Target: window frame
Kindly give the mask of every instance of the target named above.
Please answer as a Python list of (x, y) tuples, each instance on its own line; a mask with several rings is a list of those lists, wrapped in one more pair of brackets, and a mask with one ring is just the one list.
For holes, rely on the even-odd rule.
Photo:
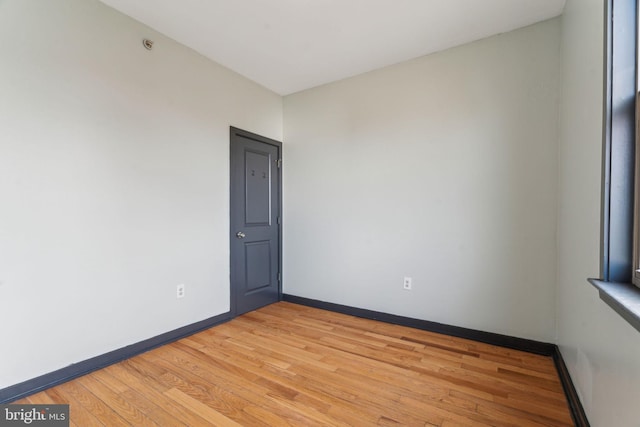
[[(633, 230), (633, 237), (634, 241), (632, 258), (633, 266), (632, 282), (635, 286), (640, 288), (640, 150), (636, 149), (635, 152), (634, 187)], [(637, 107), (640, 103), (640, 92), (638, 92), (636, 87), (636, 92), (635, 103), (636, 107), (635, 122), (635, 141), (640, 141), (640, 111)], [(637, 75), (636, 81), (640, 80), (640, 75)], [(636, 68), (636, 74), (638, 74), (638, 70)]]
[[(633, 264), (632, 277), (632, 282), (635, 286), (640, 287), (640, 150), (636, 149), (635, 154), (634, 177), (634, 202), (633, 243), (633, 247), (632, 260)], [(635, 104), (636, 108), (635, 117), (635, 146), (637, 146), (637, 141), (640, 141), (640, 110), (638, 107), (640, 104), (640, 92), (638, 92), (640, 85), (640, 72), (638, 65), (640, 54), (640, 13), (639, 0), (634, 0), (636, 3), (636, 68), (636, 91)]]
[(606, 4), (605, 41), (603, 151), (602, 219), (601, 238), (601, 278), (606, 281), (625, 283), (631, 283), (635, 266), (633, 249), (635, 245), (634, 232), (634, 184), (636, 116), (635, 112), (637, 76), (637, 0), (608, 0)]
[[(600, 298), (631, 325), (640, 331), (640, 185), (640, 168), (635, 147), (638, 129), (635, 106), (638, 102), (638, 0), (606, 0), (605, 5), (605, 31), (603, 137), (601, 251), (601, 264), (600, 279), (588, 279), (599, 291)], [(636, 189), (639, 195), (634, 198)]]

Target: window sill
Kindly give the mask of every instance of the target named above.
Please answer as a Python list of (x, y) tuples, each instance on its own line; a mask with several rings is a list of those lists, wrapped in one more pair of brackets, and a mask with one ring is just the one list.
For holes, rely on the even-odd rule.
[(630, 324), (640, 332), (640, 289), (632, 284), (628, 283), (607, 282), (597, 279), (588, 279), (588, 281), (598, 289), (600, 297), (607, 304)]

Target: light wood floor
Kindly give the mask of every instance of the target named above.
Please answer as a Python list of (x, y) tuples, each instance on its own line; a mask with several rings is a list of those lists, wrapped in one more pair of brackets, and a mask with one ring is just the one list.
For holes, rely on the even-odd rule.
[(353, 317), (283, 302), (266, 307), (200, 333), (34, 395), (15, 403), (70, 403), (72, 426), (245, 426), (259, 425), (338, 426), (396, 425), (431, 426), (573, 426), (565, 397), (551, 358), (544, 357), (427, 332)]

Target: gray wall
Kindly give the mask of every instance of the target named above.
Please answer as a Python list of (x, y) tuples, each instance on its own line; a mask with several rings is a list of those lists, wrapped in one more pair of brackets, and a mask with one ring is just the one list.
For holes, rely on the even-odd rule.
[[(0, 359), (1, 388), (229, 310), (228, 200), (229, 196), (228, 160), (229, 124), (277, 139), (282, 139), (282, 98), (94, 0), (5, 0), (0, 2), (0, 324), (4, 326)], [(176, 300), (176, 285), (186, 283), (186, 298)], [(140, 44), (144, 36), (156, 41), (151, 53)]]
[[(554, 20), (285, 97), (285, 188), (284, 284), (286, 293), (337, 303), (521, 337), (553, 341), (555, 336), (555, 313), (557, 138), (560, 52), (560, 20)], [(402, 290), (403, 275), (413, 277), (413, 291)]]
[(640, 334), (598, 298), (597, 290), (586, 282), (586, 277), (597, 277), (599, 272), (601, 163), (602, 159), (603, 16), (604, 8), (602, 0), (568, 0), (562, 20), (562, 89), (559, 164), (558, 301), (558, 342), (592, 426), (636, 427), (640, 421), (638, 402), (640, 398)]

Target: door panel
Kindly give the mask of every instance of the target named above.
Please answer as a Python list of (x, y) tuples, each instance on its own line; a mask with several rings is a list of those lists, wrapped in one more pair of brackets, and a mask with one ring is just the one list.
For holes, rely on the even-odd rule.
[(271, 253), (272, 249), (269, 241), (260, 241), (262, 242), (245, 243), (246, 274), (246, 283), (247, 281), (246, 291), (249, 292), (262, 289), (271, 285), (272, 271)]
[(278, 301), (281, 295), (280, 276), (281, 257), (280, 238), (280, 173), (279, 164), (281, 143), (231, 127), (230, 151), (231, 155), (231, 206), (230, 225), (231, 275), (231, 309), (235, 316)]
[(271, 178), (271, 157), (265, 153), (257, 153), (250, 151), (245, 151), (245, 169), (246, 195), (245, 208), (246, 219), (245, 223), (248, 225), (269, 225), (271, 217), (270, 188)]

